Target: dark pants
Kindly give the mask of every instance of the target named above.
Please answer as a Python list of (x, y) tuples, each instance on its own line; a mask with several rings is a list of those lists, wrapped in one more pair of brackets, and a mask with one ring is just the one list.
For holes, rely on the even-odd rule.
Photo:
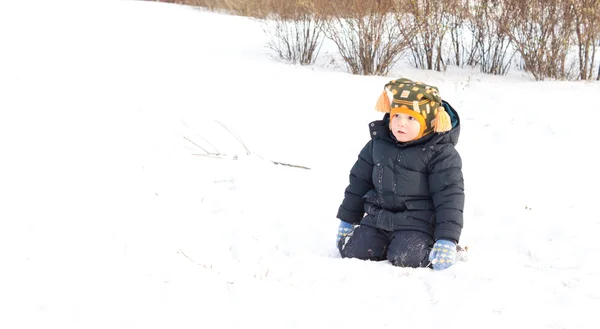
[(395, 266), (416, 268), (429, 266), (429, 262), (428, 257), (434, 242), (432, 237), (428, 234), (417, 231), (398, 231), (390, 232), (367, 226), (362, 225), (356, 227), (350, 235), (345, 239), (341, 239), (338, 245), (342, 258), (356, 258), (364, 260), (380, 261), (386, 259), (390, 261)]

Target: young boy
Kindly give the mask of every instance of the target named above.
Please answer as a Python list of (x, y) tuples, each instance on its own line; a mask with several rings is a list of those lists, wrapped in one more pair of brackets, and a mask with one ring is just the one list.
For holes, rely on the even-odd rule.
[(342, 257), (379, 261), (387, 258), (394, 266), (409, 267), (432, 267), (436, 270), (446, 269), (455, 263), (456, 245), (459, 241), (463, 224), (464, 190), (461, 159), (455, 147), (459, 139), (460, 123), (458, 114), (448, 103), (442, 100), (436, 87), (406, 79), (398, 79), (387, 83), (375, 109), (386, 113), (383, 119), (370, 123), (371, 140), (365, 145), (350, 172), (349, 183), (337, 215), (340, 222), (337, 239), (337, 245)]

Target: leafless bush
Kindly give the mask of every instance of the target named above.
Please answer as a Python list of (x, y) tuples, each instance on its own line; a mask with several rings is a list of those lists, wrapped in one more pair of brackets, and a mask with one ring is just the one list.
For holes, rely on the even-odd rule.
[(511, 40), (501, 23), (510, 19), (509, 12), (503, 8), (501, 1), (495, 0), (481, 0), (473, 4), (471, 11), (471, 15), (468, 24), (473, 36), (474, 42), (474, 46), (468, 60), (469, 65), (475, 66), (478, 65), (483, 73), (499, 75), (505, 75), (510, 68), (510, 65), (515, 53), (512, 47)]
[(324, 39), (323, 26), (324, 16), (317, 14), (317, 1), (310, 2), (298, 0), (274, 0), (270, 9), (271, 14), (267, 16), (266, 25), (266, 30), (272, 38), (267, 44), (268, 47), (276, 52), (280, 58), (293, 63), (298, 63), (304, 65), (312, 64), (316, 59)]
[(335, 43), (341, 56), (352, 73), (364, 75), (386, 75), (400, 57), (403, 51), (407, 49), (414, 29), (407, 20), (397, 20), (393, 13), (399, 13), (396, 1), (392, 0), (330, 0), (324, 12), (328, 14), (329, 18), (324, 25), (324, 34)]
[(224, 10), (236, 15), (253, 17), (258, 18), (263, 18), (268, 14), (271, 0), (155, 0), (161, 2), (165, 2), (207, 8), (211, 10)]
[[(410, 39), (411, 43), (410, 49), (412, 53), (412, 58), (416, 67), (420, 68), (440, 71), (445, 70), (446, 66), (444, 62), (443, 49), (444, 38), (451, 27), (452, 12), (459, 4), (460, 0), (446, 0), (442, 1), (430, 0), (413, 0), (411, 1), (403, 2), (403, 11), (411, 15), (409, 19), (413, 21), (415, 37)], [(402, 31), (405, 33), (414, 33), (411, 31)]]
[(465, 63), (466, 52), (470, 52), (472, 46), (470, 47), (465, 45), (464, 36), (464, 29), (470, 16), (469, 7), (472, 0), (460, 0), (456, 1), (452, 1), (457, 5), (450, 7), (450, 16), (448, 24), (451, 41), (451, 55), (447, 61), (447, 64), (453, 64), (460, 67), (463, 67)]
[[(576, 42), (577, 42), (579, 66), (579, 78), (582, 80), (592, 80), (594, 72), (594, 63), (597, 49), (596, 45), (600, 40), (600, 0), (577, 0), (572, 2), (574, 9), (574, 21)], [(600, 66), (599, 69), (599, 75), (597, 79), (600, 79)]]
[(234, 12), (239, 15), (248, 16), (259, 18), (264, 18), (269, 12), (270, 4), (271, 0), (210, 0), (217, 3), (217, 6), (222, 7), (224, 6), (228, 9)]
[(503, 0), (504, 8), (512, 19), (503, 22), (503, 29), (510, 37), (525, 64), (525, 69), (533, 75), (536, 80), (542, 80), (549, 78), (562, 80), (572, 78), (573, 74), (567, 62), (567, 58), (569, 51), (569, 44), (574, 18), (573, 6), (570, 5), (571, 0), (532, 0), (528, 1), (514, 0)]

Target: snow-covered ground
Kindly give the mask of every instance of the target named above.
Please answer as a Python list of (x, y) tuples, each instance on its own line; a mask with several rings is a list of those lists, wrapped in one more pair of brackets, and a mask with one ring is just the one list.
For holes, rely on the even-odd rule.
[[(325, 47), (318, 65), (302, 67), (279, 62), (265, 46), (267, 38), (259, 21), (161, 3), (128, 1), (14, 2), (0, 4), (0, 328), (330, 328), (596, 328), (600, 297), (598, 186), (597, 138), (599, 82), (535, 82), (520, 71), (505, 77), (482, 75), (475, 70), (451, 68), (445, 73), (416, 70), (402, 64), (387, 77), (352, 76), (330, 62), (335, 49)], [(443, 271), (395, 268), (388, 263), (341, 259), (334, 245), (338, 221), (335, 217), (351, 167), (369, 136), (367, 124), (381, 116), (373, 107), (384, 83), (401, 76), (432, 83), (459, 112), (463, 123), (458, 147), (463, 159), (466, 190), (465, 226), (460, 244), (470, 246), (469, 259)], [(311, 170), (275, 165), (272, 161), (305, 166)], [(197, 155), (207, 153), (222, 154), (220, 158)]]

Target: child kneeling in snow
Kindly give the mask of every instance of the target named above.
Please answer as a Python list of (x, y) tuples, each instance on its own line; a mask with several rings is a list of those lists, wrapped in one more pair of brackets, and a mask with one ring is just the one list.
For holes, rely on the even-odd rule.
[(461, 159), (455, 147), (459, 139), (460, 123), (458, 114), (447, 102), (442, 100), (436, 87), (406, 79), (397, 79), (386, 84), (375, 109), (385, 113), (383, 119), (369, 123), (371, 138), (361, 151), (350, 172), (349, 184), (345, 190), (344, 197), (337, 215), (340, 222), (337, 238), (337, 245), (342, 257), (379, 261), (387, 258), (393, 265), (404, 267), (432, 267), (436, 270), (445, 269), (454, 264), (456, 256), (456, 245), (459, 241), (463, 224), (464, 188)]

